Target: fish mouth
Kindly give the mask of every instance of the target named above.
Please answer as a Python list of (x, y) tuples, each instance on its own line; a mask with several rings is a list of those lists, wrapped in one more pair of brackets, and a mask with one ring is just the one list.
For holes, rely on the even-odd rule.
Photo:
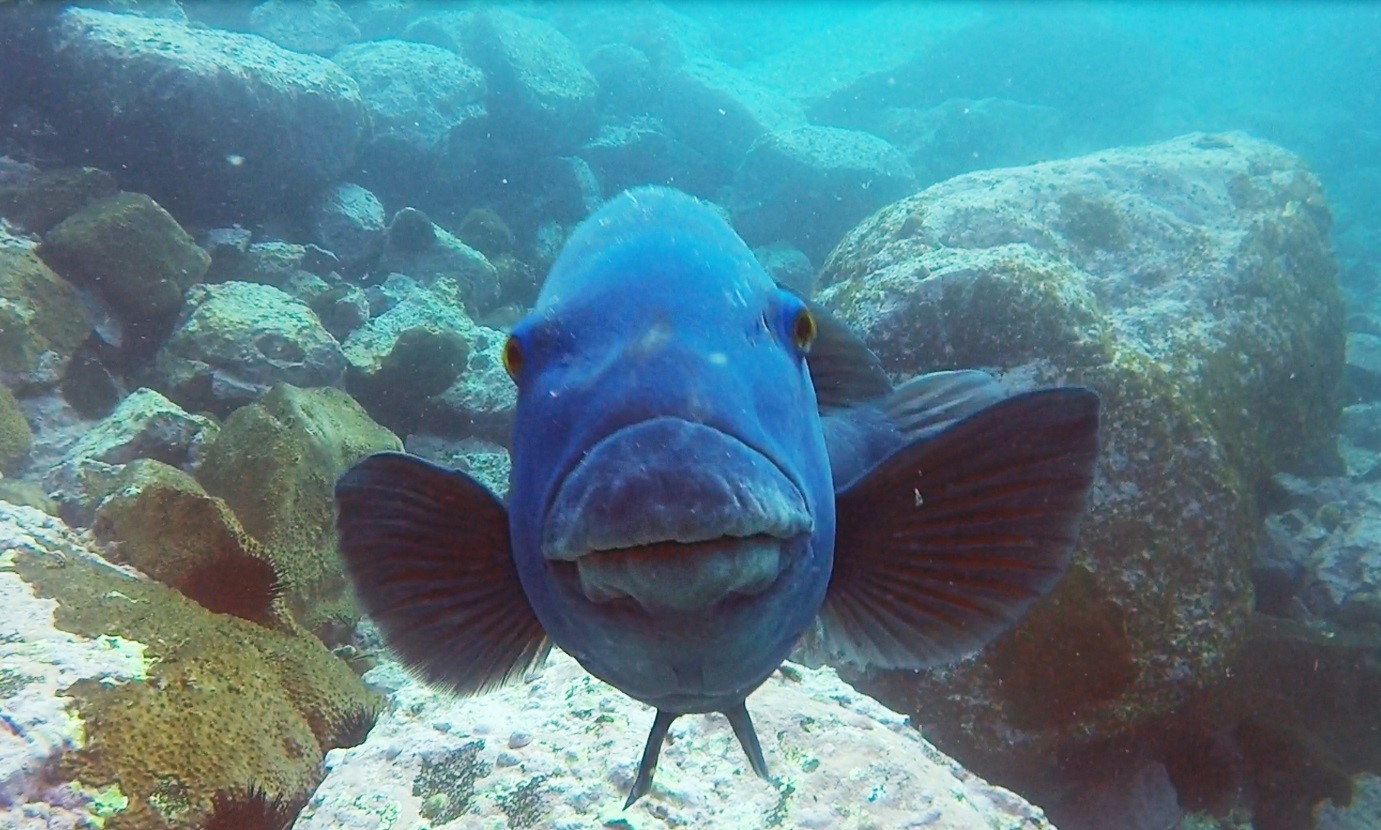
[(663, 416), (623, 428), (597, 443), (559, 484), (543, 526), (542, 553), (556, 574), (592, 602), (602, 604), (629, 599), (651, 612), (701, 610), (731, 596), (749, 596), (765, 592), (791, 564), (814, 523), (802, 491), (777, 463), (739, 439), (711, 426)]

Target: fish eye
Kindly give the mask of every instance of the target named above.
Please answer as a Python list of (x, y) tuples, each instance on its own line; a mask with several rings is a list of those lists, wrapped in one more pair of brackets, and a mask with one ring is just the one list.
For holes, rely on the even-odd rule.
[(502, 355), (503, 366), (511, 378), (516, 381), (522, 369), (524, 356), (522, 347), (516, 336), (510, 335), (505, 344)]
[(808, 352), (817, 334), (817, 327), (813, 316), (807, 308), (803, 306), (796, 311), (792, 320), (791, 333), (793, 343), (803, 352)]

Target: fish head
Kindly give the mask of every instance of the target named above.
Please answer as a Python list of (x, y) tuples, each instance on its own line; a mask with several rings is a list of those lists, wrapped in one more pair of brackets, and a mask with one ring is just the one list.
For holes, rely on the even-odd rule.
[(642, 188), (618, 196), (577, 228), (551, 270), (532, 313), (513, 327), (504, 358), (518, 389), (508, 507), (513, 556), (524, 591), (546, 633), (597, 677), (660, 709), (675, 712), (710, 711), (739, 703), (778, 666), (819, 611), (829, 579), (835, 520), (830, 466), (806, 358), (815, 326), (803, 300), (777, 287), (725, 221), (705, 204), (673, 190)]

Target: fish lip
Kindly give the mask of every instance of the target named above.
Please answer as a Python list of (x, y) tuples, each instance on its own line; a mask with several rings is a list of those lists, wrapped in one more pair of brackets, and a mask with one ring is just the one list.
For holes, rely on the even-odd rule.
[[(803, 486), (777, 459), (734, 434), (714, 425), (675, 416), (658, 416), (618, 426), (576, 457), (554, 482), (544, 504), (540, 548), (543, 558), (550, 562), (574, 562), (586, 556), (622, 552), (669, 544), (693, 545), (723, 539), (745, 539), (755, 536), (765, 536), (787, 541), (814, 532), (814, 520)], [(766, 476), (768, 480), (756, 482), (777, 490), (774, 495), (790, 503), (762, 504), (760, 500), (748, 499), (757, 510), (731, 510), (724, 504), (710, 506), (733, 513), (739, 522), (736, 527), (708, 524), (701, 528), (677, 528), (675, 532), (652, 532), (611, 544), (591, 542), (590, 511), (577, 512), (575, 520), (555, 521), (556, 509), (569, 494), (568, 486), (602, 454), (622, 441), (636, 445), (640, 432), (652, 433), (667, 425), (684, 433), (672, 435), (679, 440), (693, 439), (723, 441), (720, 449), (742, 454), (740, 460), (758, 464), (752, 472)], [(681, 470), (700, 470), (693, 464), (681, 464)], [(719, 487), (743, 487), (739, 481)]]

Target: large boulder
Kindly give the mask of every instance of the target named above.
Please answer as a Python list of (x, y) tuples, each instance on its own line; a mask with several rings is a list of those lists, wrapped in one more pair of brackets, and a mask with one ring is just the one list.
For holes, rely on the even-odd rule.
[(253, 401), (275, 383), (290, 383), (302, 387), (339, 385), (346, 364), (339, 345), (308, 306), (273, 286), (244, 282), (227, 282), (192, 289), (177, 327), (158, 353), (156, 367), (162, 390), (184, 406), (224, 414)]
[(222, 216), (292, 204), (338, 178), (353, 163), (356, 146), (368, 130), (369, 116), (354, 79), (327, 59), (288, 51), (259, 36), (234, 33), (177, 22), (71, 7), (58, 16), (45, 62), (54, 91), (49, 106), (83, 157), (106, 169), (121, 170), (126, 186), (148, 193), (181, 215)]
[(364, 265), (379, 253), (384, 243), (386, 217), (383, 205), (372, 192), (354, 183), (340, 183), (328, 188), (318, 195), (310, 208), (310, 219), (315, 240), (321, 247), (335, 255), (343, 265), (352, 268)]
[(241, 408), (227, 419), (215, 441), (209, 445), (196, 477), (209, 493), (225, 500), (246, 530), (268, 553), (280, 578), (280, 588), (292, 614), (308, 628), (329, 639), (351, 629), (358, 615), (336, 551), (333, 488), (337, 477), (364, 456), (377, 451), (402, 449), (398, 438), (369, 418), (362, 408), (338, 389), (302, 389), (280, 384), (254, 404)]
[(598, 86), (571, 43), (560, 31), (543, 21), (500, 8), (485, 8), (478, 11), (444, 13), (421, 19), (407, 29), (407, 37), (454, 49), (483, 70), (488, 82), (489, 106), (495, 137), (503, 143), (550, 150), (570, 147), (588, 135), (593, 128)]
[(888, 369), (903, 375), (936, 368), (985, 367), (1001, 373), (1012, 388), (1080, 382), (1100, 392), (1104, 406), (1101, 461), (1071, 572), (1026, 620), (978, 659), (929, 676), (893, 672), (876, 675), (867, 687), (915, 714), (929, 735), (982, 770), (1048, 763), (1050, 747), (1082, 734), (1112, 734), (1172, 705), (1216, 678), (1243, 637), (1253, 601), (1248, 567), (1259, 535), (1257, 492), (1275, 471), (1328, 462), (1343, 362), (1342, 306), (1328, 240), (1329, 213), (1319, 184), (1295, 155), (1243, 134), (1192, 135), (1148, 147), (1117, 149), (1067, 161), (963, 175), (885, 208), (849, 233), (823, 268), (820, 299), (859, 331)]
[(729, 169), (736, 168), (753, 143), (767, 133), (805, 125), (805, 115), (799, 106), (774, 89), (757, 83), (739, 70), (718, 61), (700, 59), (687, 62), (668, 75), (663, 84), (662, 117), (678, 138), (716, 164)]
[(146, 194), (122, 193), (91, 204), (60, 222), (46, 234), (38, 253), (57, 271), (73, 281), (93, 288), (127, 319), (164, 318), (181, 308), (185, 290), (202, 279), (210, 264), (210, 256), (198, 246), (173, 217)]
[(77, 349), (91, 332), (92, 326), (87, 320), (77, 293), (73, 286), (53, 271), (29, 248), (0, 246), (0, 382), (13, 388), (50, 387), (59, 382)]
[(371, 670), (366, 679), (391, 690), (392, 704), (363, 745), (333, 755), (330, 773), (296, 826), (302, 830), (382, 826), (365, 812), (385, 812), (402, 826), (464, 827), (492, 821), (507, 827), (932, 827), (950, 830), (1051, 830), (1041, 810), (1012, 793), (982, 781), (930, 746), (900, 716), (849, 688), (830, 671), (786, 665), (749, 699), (774, 783), (751, 776), (727, 721), (719, 715), (689, 715), (674, 723), (651, 792), (627, 811), (621, 806), (634, 775), (650, 710), (589, 676), (569, 657), (557, 651), (535, 677), (476, 700), (457, 699), (419, 685), (391, 662)]
[(351, 16), (338, 4), (332, 0), (269, 0), (256, 6), (250, 11), (249, 24), (255, 32), (292, 51), (322, 54), (330, 54), (350, 42), (359, 39), (361, 33)]
[(251, 827), (247, 816), (277, 814), (280, 823), (306, 801), (322, 777), (325, 752), (360, 741), (374, 719), (378, 700), (346, 665), (306, 632), (274, 630), (229, 614), (213, 613), (169, 588), (110, 565), (60, 521), (31, 508), (0, 502), (0, 706), (7, 728), (0, 730), (0, 826), (22, 830), (58, 827), (167, 828)]
[(371, 185), (387, 193), (398, 192), (398, 181), (426, 186), (428, 179), (444, 172), (442, 165), (470, 166), (488, 123), (484, 100), (486, 85), (483, 73), (459, 54), (433, 44), (389, 39), (350, 45), (331, 58), (357, 81), (373, 122), (373, 136), (361, 147), (361, 166), (368, 174)]
[(838, 242), (843, 233), (874, 210), (914, 191), (915, 179), (911, 167), (899, 151), (883, 139), (868, 133), (829, 127), (805, 126), (767, 133), (752, 144), (735, 176), (731, 206), (735, 227), (752, 244), (786, 242), (800, 247), (806, 254), (819, 260)]

